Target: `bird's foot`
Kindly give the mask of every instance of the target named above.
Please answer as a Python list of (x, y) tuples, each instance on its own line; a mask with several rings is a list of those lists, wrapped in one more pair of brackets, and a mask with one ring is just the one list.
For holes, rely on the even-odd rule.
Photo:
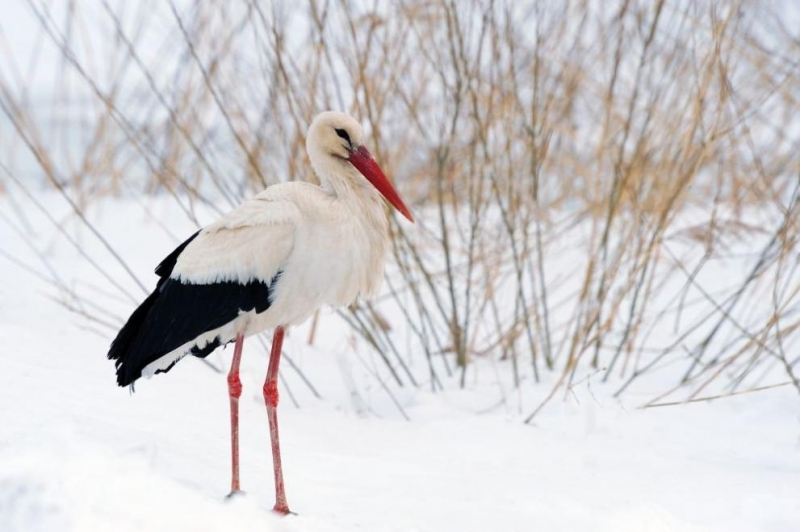
[(283, 516), (290, 515), (298, 515), (294, 512), (290, 511), (286, 503), (276, 503), (272, 510), (275, 513)]
[(235, 500), (240, 498), (244, 498), (246, 496), (246, 492), (241, 490), (232, 490), (229, 494), (225, 496), (225, 499), (229, 501), (231, 500)]

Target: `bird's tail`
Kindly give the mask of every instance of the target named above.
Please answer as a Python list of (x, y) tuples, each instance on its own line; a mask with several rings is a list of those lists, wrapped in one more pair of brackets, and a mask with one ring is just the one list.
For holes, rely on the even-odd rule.
[(126, 386), (131, 384), (140, 377), (144, 366), (141, 365), (142, 359), (138, 356), (131, 356), (134, 351), (134, 346), (145, 325), (147, 317), (153, 307), (158, 296), (158, 289), (155, 289), (132, 314), (111, 344), (107, 357), (115, 362), (117, 382), (120, 386)]

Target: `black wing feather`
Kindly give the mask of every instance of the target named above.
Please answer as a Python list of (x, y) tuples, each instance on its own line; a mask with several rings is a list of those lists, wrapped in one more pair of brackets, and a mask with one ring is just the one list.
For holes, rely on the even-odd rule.
[[(160, 277), (156, 288), (132, 314), (111, 345), (108, 358), (116, 361), (117, 381), (120, 386), (129, 385), (139, 378), (144, 367), (208, 331), (218, 328), (235, 319), (240, 313), (254, 310), (259, 313), (269, 308), (272, 293), (280, 272), (268, 283), (258, 280), (243, 283), (228, 281), (205, 284), (190, 284), (169, 277), (181, 252), (197, 236), (198, 232), (184, 242), (164, 259), (155, 270)], [(202, 348), (194, 346), (186, 353), (205, 358), (223, 342), (218, 336)], [(158, 372), (167, 372), (174, 364)]]
[(168, 278), (171, 274), (179, 256), (183, 251), (199, 234), (201, 230), (198, 230), (168, 255), (161, 262), (155, 269), (154, 273), (163, 279)]

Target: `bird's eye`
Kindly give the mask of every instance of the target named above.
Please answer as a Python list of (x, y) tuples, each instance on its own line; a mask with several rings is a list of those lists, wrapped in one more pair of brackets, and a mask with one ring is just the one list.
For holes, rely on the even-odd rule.
[(349, 144), (351, 144), (351, 141), (349, 135), (346, 130), (338, 128), (336, 128), (335, 131), (337, 135), (338, 136), (344, 140)]

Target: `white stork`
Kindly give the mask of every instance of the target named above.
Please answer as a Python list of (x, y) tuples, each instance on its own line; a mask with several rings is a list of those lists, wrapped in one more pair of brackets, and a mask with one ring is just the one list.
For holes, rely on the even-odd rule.
[(118, 385), (129, 386), (140, 377), (169, 371), (184, 355), (205, 357), (221, 345), (236, 342), (228, 382), (231, 415), (232, 493), (240, 491), (238, 449), (238, 402), (242, 389), (238, 371), (244, 338), (272, 328), (274, 333), (270, 359), (263, 391), (270, 426), (276, 497), (274, 512), (289, 514), (282, 475), (276, 409), (278, 402), (277, 376), (285, 327), (303, 322), (321, 306), (349, 306), (358, 296), (368, 297), (379, 290), (389, 241), (388, 222), (381, 195), (412, 223), (414, 218), (363, 143), (362, 127), (354, 118), (339, 112), (323, 112), (315, 118), (308, 131), (306, 149), (322, 187), (295, 181), (271, 186), (187, 239), (163, 260), (154, 271), (160, 278), (153, 293), (135, 310), (112, 343), (108, 355), (115, 363)]

